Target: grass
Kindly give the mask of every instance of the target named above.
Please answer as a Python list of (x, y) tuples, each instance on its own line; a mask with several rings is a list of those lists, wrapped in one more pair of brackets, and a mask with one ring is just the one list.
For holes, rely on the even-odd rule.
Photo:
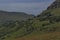
[(38, 35), (40, 34), (34, 34), (27, 36), (20, 38), (16, 38), (16, 40), (60, 40), (60, 32), (53, 32), (49, 33), (46, 33)]
[(50, 13), (55, 15), (56, 16), (60, 15), (60, 8), (58, 8), (54, 9), (46, 10), (42, 13), (46, 13), (50, 12)]

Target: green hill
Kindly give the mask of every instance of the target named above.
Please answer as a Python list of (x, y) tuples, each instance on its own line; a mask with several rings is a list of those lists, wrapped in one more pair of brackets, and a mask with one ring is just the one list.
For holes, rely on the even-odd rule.
[[(16, 19), (14, 20), (13, 21), (12, 20), (7, 22), (5, 22), (2, 25), (0, 25), (0, 40), (60, 40), (60, 7), (54, 8), (53, 6), (52, 9), (48, 7), (49, 9), (46, 10), (44, 11), (40, 15), (37, 15), (35, 18), (29, 18), (28, 20), (25, 21), (19, 21), (19, 20), (16, 20)], [(55, 1), (52, 5), (55, 4), (58, 0)], [(16, 16), (18, 15), (16, 14)], [(59, 5), (57, 4), (59, 6)], [(4, 13), (6, 13), (4, 12)], [(13, 12), (14, 13), (14, 12)], [(9, 14), (10, 15), (10, 14)], [(15, 14), (14, 14), (15, 15)], [(11, 17), (11, 16), (10, 17)], [(14, 16), (15, 17), (15, 16)]]

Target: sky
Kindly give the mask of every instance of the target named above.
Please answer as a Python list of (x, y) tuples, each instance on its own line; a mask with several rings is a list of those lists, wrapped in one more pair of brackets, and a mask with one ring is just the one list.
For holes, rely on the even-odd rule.
[(12, 12), (12, 11), (17, 12), (24, 12), (28, 14), (38, 15), (39, 14), (44, 10), (50, 5), (52, 5), (50, 4), (56, 0), (0, 0), (0, 10), (2, 10)]

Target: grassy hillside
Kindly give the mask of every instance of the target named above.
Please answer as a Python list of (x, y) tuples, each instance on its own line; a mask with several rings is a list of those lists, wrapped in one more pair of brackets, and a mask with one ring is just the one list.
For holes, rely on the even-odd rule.
[[(59, 33), (60, 33), (60, 14), (59, 15), (60, 11), (57, 10), (60, 10), (59, 8), (53, 9), (53, 10), (46, 10), (44, 12), (42, 12), (43, 13), (37, 16), (36, 18), (33, 18), (33, 19), (29, 19), (25, 21), (22, 21), (20, 22), (20, 21), (10, 21), (10, 22), (5, 22), (5, 23), (3, 23), (2, 25), (0, 25), (0, 40), (28, 40), (29, 39), (29, 40), (60, 40), (60, 38), (59, 38), (60, 36), (59, 36)], [(55, 36), (57, 36), (55, 37)], [(54, 34), (54, 35), (53, 34)], [(55, 34), (56, 34), (56, 35)], [(46, 37), (46, 38), (45, 38)]]
[(13, 38), (13, 40), (60, 40), (60, 10), (59, 12), (60, 8), (55, 8), (57, 9), (46, 10), (41, 14), (37, 16), (37, 17), (30, 21), (32, 21), (32, 24), (31, 24), (34, 29), (34, 30), (31, 34), (21, 37), (15, 38), (17, 39)]
[[(0, 25), (0, 40), (60, 40), (60, 8), (49, 9), (49, 10), (46, 10), (44, 11), (42, 13), (34, 18), (30, 18), (28, 20), (25, 21), (20, 21), (15, 19), (16, 20), (6, 21), (6, 22), (4, 22), (2, 25)], [(17, 17), (17, 16), (20, 16), (21, 17), (20, 15), (17, 14), (14, 14), (15, 15), (11, 14), (11, 15), (9, 14), (10, 16), (9, 17), (11, 17), (11, 15), (15, 17), (16, 16)], [(13, 11), (12, 13), (14, 13)], [(1, 15), (3, 15), (2, 13)], [(6, 12), (3, 12), (6, 13)], [(13, 17), (12, 18), (14, 19)], [(7, 18), (7, 17), (6, 17)]]

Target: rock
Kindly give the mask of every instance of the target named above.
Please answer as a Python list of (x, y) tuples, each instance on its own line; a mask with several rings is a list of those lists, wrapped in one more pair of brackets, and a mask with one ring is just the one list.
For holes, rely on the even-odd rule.
[(50, 9), (60, 8), (60, 0), (58, 0), (54, 1), (47, 9), (49, 10)]

